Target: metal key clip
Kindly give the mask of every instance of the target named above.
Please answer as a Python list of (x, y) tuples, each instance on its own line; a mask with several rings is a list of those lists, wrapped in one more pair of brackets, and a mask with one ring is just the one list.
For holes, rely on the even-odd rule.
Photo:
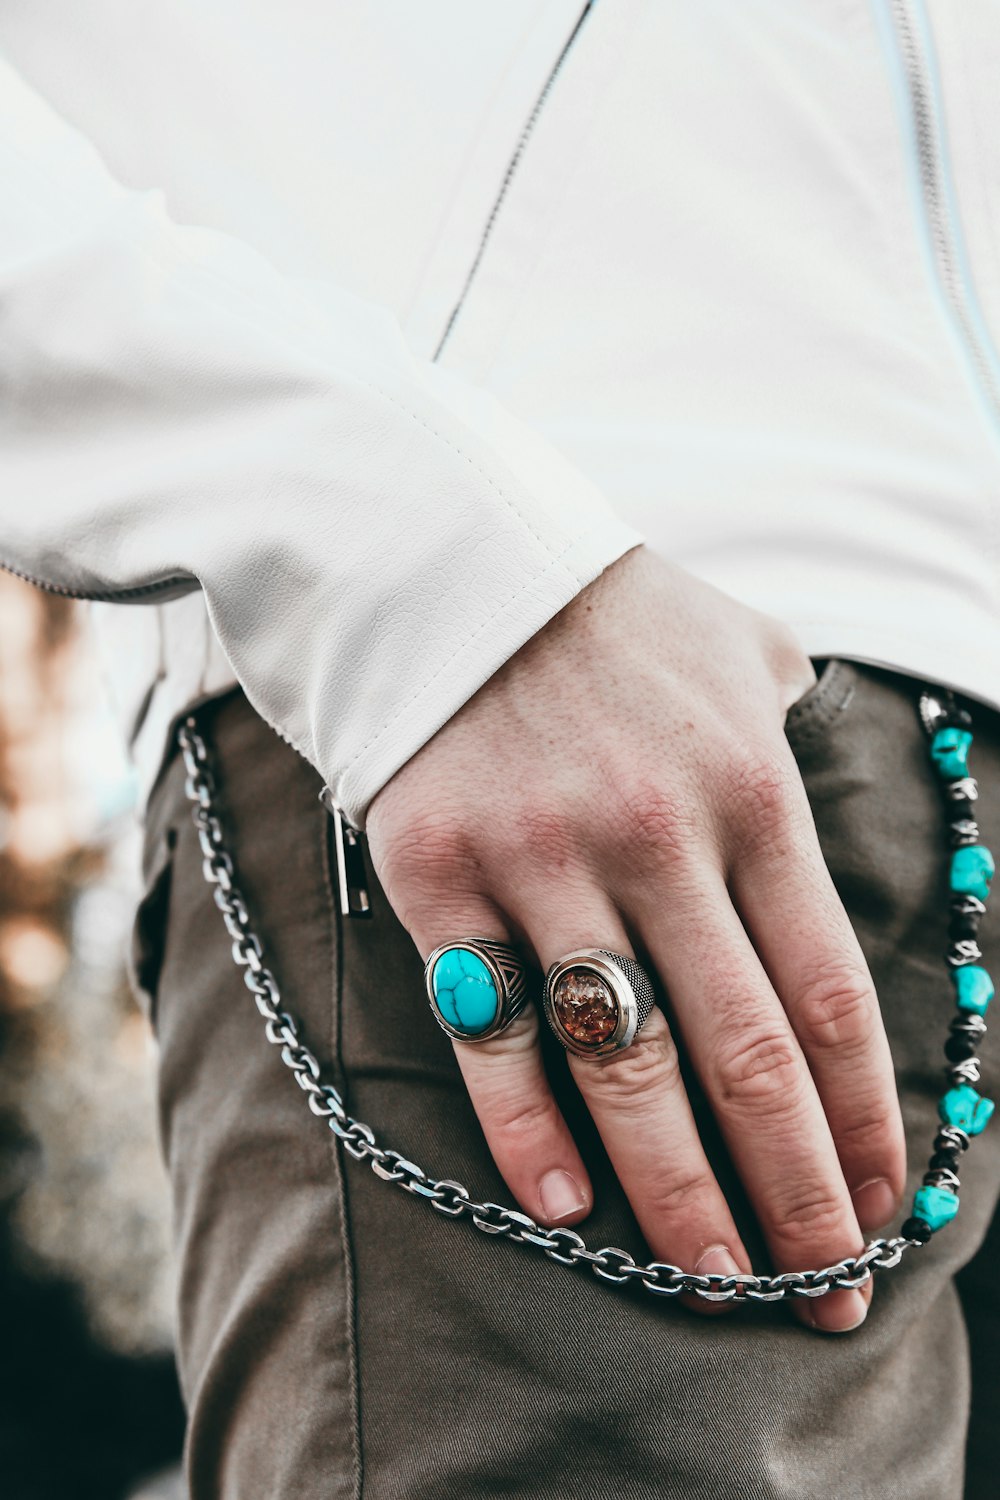
[(366, 883), (363, 853), (361, 843), (362, 833), (349, 822), (334, 799), (331, 789), (325, 785), (320, 793), (320, 800), (333, 819), (340, 910), (343, 917), (370, 918), (372, 914), (370, 899)]

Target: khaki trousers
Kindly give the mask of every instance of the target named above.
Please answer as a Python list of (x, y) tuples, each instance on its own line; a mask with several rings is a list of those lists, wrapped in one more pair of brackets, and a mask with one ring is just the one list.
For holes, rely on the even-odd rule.
[[(807, 1332), (781, 1307), (749, 1307), (709, 1320), (450, 1221), (344, 1156), (269, 1045), (206, 885), (176, 756), (155, 789), (148, 820), (145, 897), (135, 925), (135, 973), (159, 1036), (162, 1137), (173, 1186), (179, 1278), (179, 1366), (189, 1414), (188, 1463), (192, 1500), (479, 1500), (649, 1500), (663, 1496), (919, 1500), (996, 1497), (1000, 1239), (994, 1217), (1000, 1185), (1000, 1126), (995, 1121), (965, 1157), (960, 1218), (878, 1280), (872, 1310), (862, 1329), (841, 1337)], [(234, 694), (201, 711), (214, 754), (238, 876), (290, 1010), (356, 1116), (433, 1175), (460, 1179), (481, 1199), (509, 1203), (462, 1085), (450, 1043), (434, 1023), (424, 999), (421, 960), (369, 871), (374, 919), (341, 922), (333, 894), (331, 832), (314, 772)], [(943, 813), (916, 713), (917, 683), (873, 669), (833, 662), (787, 722), (830, 868), (874, 973), (890, 1039), (907, 1129), (912, 1193), (931, 1149), (952, 998), (942, 959), (947, 915)], [(645, 1257), (645, 1246), (556, 1045), (546, 1053), (553, 1082), (595, 1182), (596, 1208), (582, 1228), (589, 1245), (615, 1244)], [(973, 752), (985, 841), (1000, 848), (1000, 717), (980, 709)], [(766, 1252), (695, 1081), (689, 1083), (703, 1137), (756, 1264), (766, 1267)], [(984, 1091), (1000, 1084), (1000, 1051), (986, 1038)], [(996, 919), (986, 919), (982, 945), (989, 965)]]

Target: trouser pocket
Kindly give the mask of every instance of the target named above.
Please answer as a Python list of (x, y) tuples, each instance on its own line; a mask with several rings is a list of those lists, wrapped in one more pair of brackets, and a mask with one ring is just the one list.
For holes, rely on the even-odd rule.
[(787, 711), (785, 723), (785, 732), (793, 751), (843, 724), (855, 700), (858, 680), (857, 670), (854, 664), (836, 659), (815, 661), (818, 673), (817, 681)]
[(152, 1026), (156, 1027), (158, 989), (169, 917), (174, 867), (175, 831), (169, 827), (148, 848), (143, 892), (134, 917), (127, 957), (128, 977), (137, 1002)]

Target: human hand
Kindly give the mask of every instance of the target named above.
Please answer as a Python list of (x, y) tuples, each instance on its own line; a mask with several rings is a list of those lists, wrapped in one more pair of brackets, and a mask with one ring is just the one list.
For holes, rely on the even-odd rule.
[[(639, 548), (612, 566), (518, 652), (382, 789), (368, 810), (369, 849), (388, 898), (425, 958), (439, 944), (479, 935), (533, 950), (543, 971), (570, 950), (595, 946), (639, 955), (657, 969), (671, 1012), (780, 1270), (820, 1267), (861, 1249), (863, 1233), (889, 1221), (905, 1186), (905, 1148), (891, 1058), (867, 964), (822, 858), (804, 787), (783, 732), (784, 713), (816, 679), (811, 664), (787, 629)], [(693, 1271), (751, 1270), (747, 1254), (699, 1140), (666, 1016), (657, 1007), (630, 1047), (605, 1057), (567, 1060), (654, 1256)], [(524, 1211), (548, 1225), (577, 1223), (592, 1207), (592, 1189), (579, 1153), (549, 1088), (538, 1043), (539, 1011), (531, 1004), (505, 1031), (484, 1041), (454, 1043), (460, 1067), (495, 1162)], [(830, 1331), (856, 1326), (870, 1301), (871, 1285), (795, 1304), (803, 1320)]]

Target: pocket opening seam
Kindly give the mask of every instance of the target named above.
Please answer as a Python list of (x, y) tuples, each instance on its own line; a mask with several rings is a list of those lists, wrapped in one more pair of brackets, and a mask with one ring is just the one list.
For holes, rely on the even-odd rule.
[(788, 710), (785, 722), (785, 733), (790, 742), (806, 740), (828, 730), (840, 714), (848, 710), (857, 692), (856, 676), (848, 664), (838, 658), (832, 658), (822, 672), (816, 684)]

